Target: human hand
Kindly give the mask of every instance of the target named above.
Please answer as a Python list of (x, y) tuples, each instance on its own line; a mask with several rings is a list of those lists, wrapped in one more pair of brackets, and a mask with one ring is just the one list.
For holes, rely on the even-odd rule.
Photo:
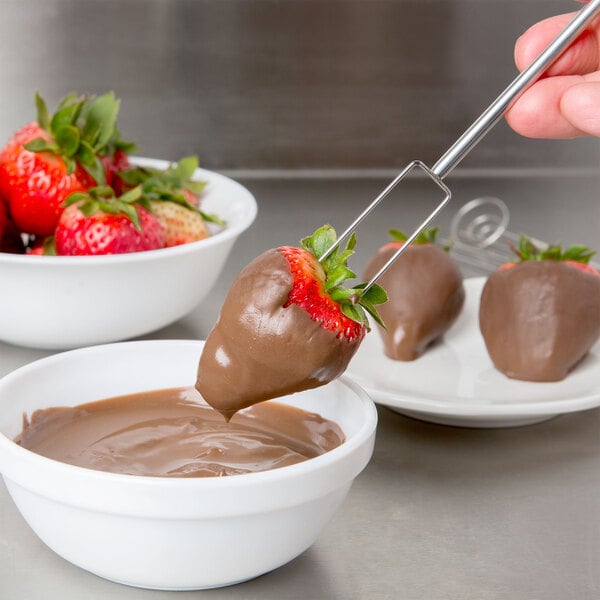
[[(549, 69), (544, 77), (531, 86), (515, 103), (506, 114), (507, 123), (518, 133), (527, 137), (564, 139), (587, 135), (600, 136), (600, 18), (596, 18), (593, 23)], [(520, 71), (526, 68), (565, 26), (574, 17), (572, 13), (549, 18), (534, 25), (519, 38), (515, 45), (515, 62)]]

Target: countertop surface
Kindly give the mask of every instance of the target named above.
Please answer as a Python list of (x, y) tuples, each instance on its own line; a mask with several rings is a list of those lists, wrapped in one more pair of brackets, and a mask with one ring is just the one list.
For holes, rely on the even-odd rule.
[[(311, 548), (284, 567), (238, 586), (206, 591), (173, 593), (135, 589), (106, 581), (65, 562), (41, 543), (19, 515), (3, 485), (0, 489), (0, 599), (5, 600), (128, 600), (148, 598), (341, 599), (498, 599), (591, 600), (600, 596), (600, 408), (564, 415), (535, 425), (500, 429), (481, 429), (443, 426), (408, 418), (381, 405), (375, 452), (369, 465), (357, 479), (341, 509)], [(144, 338), (205, 338), (218, 314), (219, 307), (234, 276), (249, 259), (272, 246), (294, 243), (326, 221), (341, 230), (387, 184), (387, 180), (343, 178), (335, 179), (241, 179), (257, 198), (259, 211), (255, 225), (239, 239), (210, 298), (181, 321)], [(455, 197), (436, 222), (445, 235), (454, 212), (466, 201), (482, 196), (498, 196), (508, 205), (511, 215), (510, 230), (550, 242), (583, 243), (600, 248), (600, 178), (595, 174), (510, 176), (489, 174), (484, 177), (458, 177), (449, 182)], [(359, 246), (353, 266), (359, 273), (371, 253), (385, 240), (387, 228), (411, 229), (432, 208), (427, 182), (417, 179), (406, 182), (358, 230)], [(52, 352), (0, 344), (0, 376)], [(480, 274), (465, 267), (465, 276)]]

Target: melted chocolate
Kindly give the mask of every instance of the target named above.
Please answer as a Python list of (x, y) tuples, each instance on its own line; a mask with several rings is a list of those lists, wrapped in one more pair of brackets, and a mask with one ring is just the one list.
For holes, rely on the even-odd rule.
[[(416, 244), (410, 246), (381, 277), (378, 282), (387, 292), (389, 301), (379, 307), (379, 312), (387, 329), (379, 328), (384, 344), (385, 354), (392, 359), (406, 361), (414, 360), (424, 353), (428, 346), (444, 334), (456, 320), (463, 306), (465, 295), (461, 274), (454, 262), (445, 251), (431, 244)], [(365, 278), (370, 279), (391, 257), (397, 250), (397, 246), (383, 246), (372, 258), (366, 267)]]
[(271, 402), (242, 411), (229, 422), (211, 408), (203, 404), (194, 388), (177, 388), (127, 395), (71, 407), (49, 408), (35, 411), (30, 420), (25, 418), (23, 430), (16, 442), (26, 448), (46, 457), (70, 464), (97, 470), (133, 475), (171, 477), (212, 477), (262, 471), (294, 464), (320, 455), (340, 445), (344, 440), (343, 432), (336, 424), (317, 415), (293, 407)]
[(600, 335), (600, 277), (583, 272), (557, 261), (548, 260), (537, 262), (526, 261), (509, 269), (495, 272), (488, 279), (482, 292), (479, 316), (480, 327), (489, 354), (496, 368), (511, 378), (532, 381), (557, 381), (565, 378), (571, 369), (583, 358)]
[(294, 281), (287, 261), (279, 250), (272, 249), (257, 257), (241, 271), (233, 283), (222, 307), (219, 319), (206, 341), (199, 363), (196, 387), (207, 403), (228, 417), (240, 409), (265, 400), (323, 385), (342, 374), (359, 345), (359, 340), (350, 342), (323, 328), (302, 309), (293, 304), (284, 308)]

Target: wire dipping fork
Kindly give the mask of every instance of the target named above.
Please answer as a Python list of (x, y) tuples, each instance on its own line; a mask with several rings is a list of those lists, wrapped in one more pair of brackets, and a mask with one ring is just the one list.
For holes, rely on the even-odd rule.
[(532, 64), (519, 74), (431, 168), (418, 160), (411, 161), (353, 222), (325, 252), (318, 260), (322, 261), (332, 254), (335, 250), (399, 183), (413, 170), (420, 169), (440, 188), (445, 195), (443, 199), (438, 205), (406, 240), (406, 241), (372, 278), (363, 289), (364, 294), (398, 258), (420, 233), (434, 219), (450, 200), (452, 196), (451, 190), (442, 181), (500, 120), (511, 105), (529, 86), (535, 82), (584, 30), (594, 17), (600, 13), (600, 0), (590, 0), (535, 60)]

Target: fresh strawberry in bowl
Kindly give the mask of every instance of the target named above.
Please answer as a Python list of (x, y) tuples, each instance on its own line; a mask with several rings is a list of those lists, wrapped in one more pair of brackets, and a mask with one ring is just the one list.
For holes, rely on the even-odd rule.
[(386, 301), (386, 293), (377, 284), (363, 293), (363, 284), (348, 288), (341, 285), (355, 274), (347, 267), (347, 259), (353, 252), (355, 240), (353, 235), (343, 251), (337, 250), (322, 262), (318, 260), (336, 240), (335, 230), (325, 225), (303, 241), (301, 247), (285, 246), (268, 250), (253, 260), (240, 272), (230, 288), (221, 310), (218, 321), (208, 336), (199, 363), (196, 387), (207, 402), (229, 418), (238, 410), (264, 400), (324, 385), (343, 373), (369, 328), (367, 313), (380, 322), (375, 305)]
[[(209, 294), (217, 282), (236, 240), (251, 224), (256, 216), (257, 206), (252, 194), (237, 182), (212, 171), (198, 169), (193, 175), (193, 180), (203, 185), (202, 212), (219, 215), (225, 225), (208, 222), (209, 236), (197, 241), (164, 248), (164, 233), (150, 199), (138, 189), (118, 194), (109, 188), (96, 186), (75, 193), (62, 209), (55, 236), (32, 235), (26, 255), (0, 252), (0, 279), (3, 283), (0, 298), (0, 340), (17, 345), (51, 349), (64, 349), (122, 340), (146, 334), (171, 324), (189, 313)], [(164, 171), (172, 167), (170, 162), (139, 158), (131, 159), (132, 165)]]
[(210, 235), (209, 224), (214, 224), (220, 227), (225, 225), (224, 221), (216, 215), (207, 213), (200, 208), (200, 197), (205, 188), (205, 182), (193, 178), (198, 169), (198, 159), (194, 156), (184, 158), (164, 169), (140, 166), (135, 164), (118, 173), (121, 189), (129, 189), (138, 185), (149, 202), (149, 207), (160, 222), (165, 238), (165, 248), (202, 240)]
[(66, 256), (118, 254), (160, 249), (165, 246), (164, 232), (158, 218), (150, 209), (140, 187), (133, 188), (117, 198), (113, 189), (107, 186), (97, 186), (86, 191), (73, 194), (68, 198), (55, 230), (54, 238), (57, 255)]
[(517, 260), (506, 264), (490, 275), (482, 291), (479, 314), (479, 324), (487, 350), (496, 368), (510, 378), (527, 381), (546, 382), (562, 380), (574, 369), (600, 337), (600, 273), (588, 263), (594, 253), (584, 246), (578, 245), (564, 249), (559, 245), (552, 245), (545, 249), (538, 248), (523, 235), (516, 250)]
[(106, 184), (106, 171), (101, 157), (107, 154), (117, 135), (116, 122), (119, 104), (113, 92), (96, 97), (80, 97), (75, 94), (68, 94), (59, 104), (55, 113), (50, 115), (43, 99), (36, 93), (37, 120), (24, 126), (16, 132), (0, 152), (0, 194), (7, 200), (12, 217), (19, 231), (39, 236), (52, 235), (64, 206), (64, 202), (71, 193), (87, 190), (91, 186)]
[[(465, 294), (461, 272), (446, 250), (436, 244), (437, 228), (426, 228), (378, 280), (388, 293), (389, 301), (380, 307), (380, 312), (386, 327), (380, 329), (386, 355), (394, 360), (409, 361), (417, 359), (454, 324), (463, 307)], [(407, 236), (400, 231), (393, 229), (389, 232), (392, 239), (381, 247), (368, 263), (364, 275), (366, 279), (371, 279), (406, 242)]]

